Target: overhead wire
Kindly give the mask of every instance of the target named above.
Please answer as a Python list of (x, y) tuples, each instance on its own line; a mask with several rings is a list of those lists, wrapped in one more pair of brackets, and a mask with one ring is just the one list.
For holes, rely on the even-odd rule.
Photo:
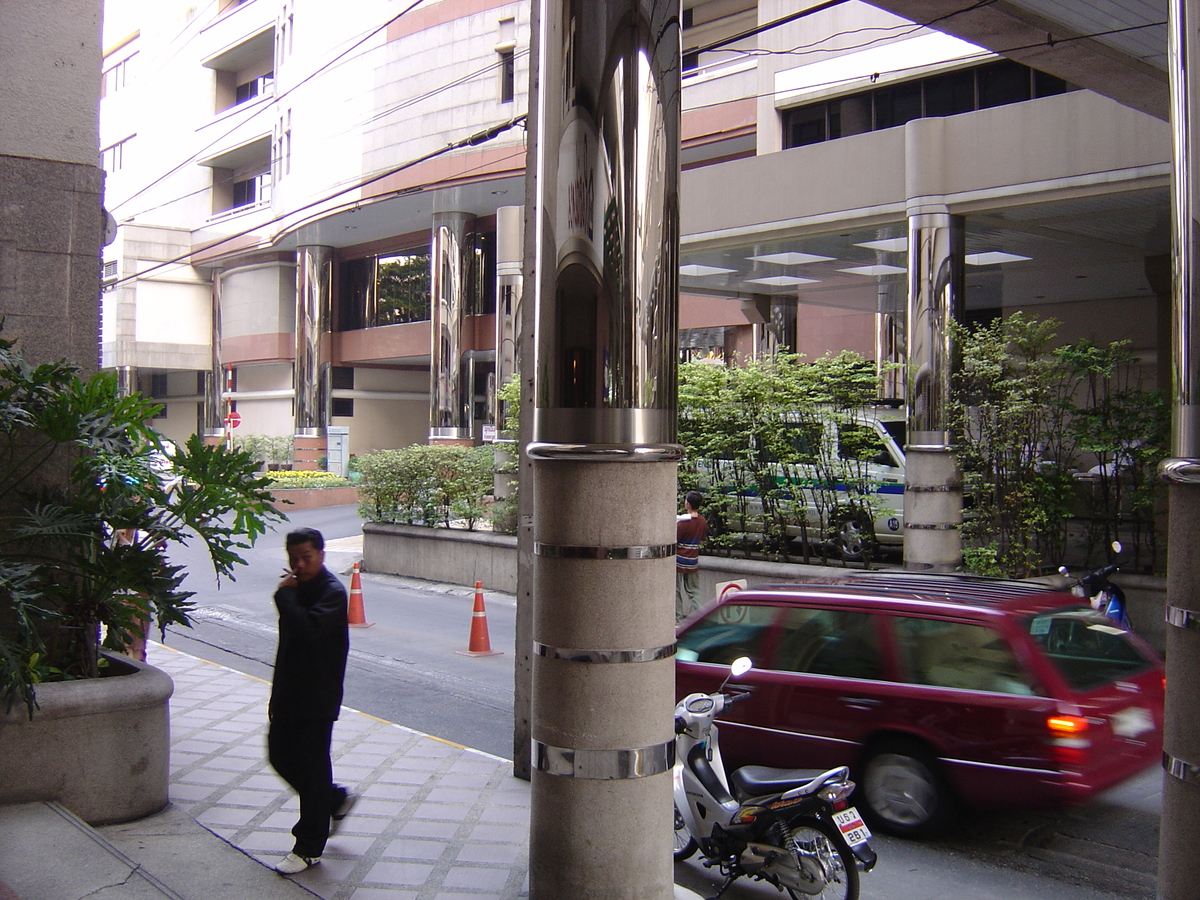
[[(323, 72), (346, 60), (350, 54), (359, 47), (422, 4), (426, 0), (414, 0), (411, 4), (402, 11), (367, 33), (296, 83), (275, 96), (273, 106), (293, 92)], [(121, 201), (121, 205), (128, 203), (147, 191), (159, 181), (174, 174), (183, 168), (194, 163), (232, 134), (245, 126), (245, 121), (240, 121), (222, 135), (212, 140), (204, 147)], [(252, 112), (246, 120), (252, 119), (273, 107), (265, 106)]]
[[(265, 221), (261, 221), (243, 230), (223, 237), (170, 259), (162, 261), (132, 274), (107, 283), (111, 287), (141, 278), (150, 273), (171, 266), (184, 264), (198, 253), (205, 252), (254, 233), (266, 227), (295, 217), (301, 213), (321, 206), (343, 195), (360, 189), (453, 150), (482, 144), (513, 128), (525, 123), (528, 114), (521, 114), (505, 121), (488, 127), (469, 136), (422, 155), (330, 193)], [(415, 192), (410, 188), (390, 192), (394, 196)], [(305, 223), (302, 220), (294, 224), (296, 228)], [(325, 210), (321, 215), (326, 215), (332, 211)], [(515, 158), (520, 154), (513, 154), (510, 158)]]

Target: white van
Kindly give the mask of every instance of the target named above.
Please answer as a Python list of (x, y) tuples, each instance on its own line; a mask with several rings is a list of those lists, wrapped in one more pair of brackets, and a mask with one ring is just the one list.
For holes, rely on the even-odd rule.
[[(757, 458), (756, 475), (773, 480), (772, 512), (791, 540), (832, 543), (845, 559), (860, 559), (876, 545), (899, 548), (903, 541), (903, 508), (906, 418), (903, 409), (889, 403), (840, 413), (819, 410), (814, 413), (795, 413), (784, 420), (785, 441), (797, 450), (789, 463)], [(725, 494), (724, 528), (754, 539), (764, 536), (763, 506), (757, 485), (746, 485), (749, 466), (735, 459), (720, 459), (700, 464), (703, 488)]]

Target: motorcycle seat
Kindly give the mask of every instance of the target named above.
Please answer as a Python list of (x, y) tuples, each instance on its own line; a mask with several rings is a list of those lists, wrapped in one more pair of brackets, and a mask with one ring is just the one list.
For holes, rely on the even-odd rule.
[(752, 797), (778, 794), (798, 790), (797, 796), (812, 794), (827, 783), (845, 781), (848, 777), (848, 769), (844, 766), (827, 770), (817, 769), (781, 769), (762, 766), (746, 766), (736, 770), (730, 777), (730, 783), (735, 797), (741, 802)]

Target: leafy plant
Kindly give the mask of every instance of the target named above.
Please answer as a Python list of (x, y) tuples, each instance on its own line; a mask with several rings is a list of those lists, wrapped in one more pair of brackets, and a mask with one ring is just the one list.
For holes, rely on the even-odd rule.
[[(169, 561), (166, 550), (173, 542), (203, 541), (217, 575), (231, 578), (240, 556), (279, 514), (271, 507), (265, 479), (254, 477), (256, 464), (246, 452), (206, 446), (197, 436), (175, 449), (146, 423), (160, 407), (140, 395), (121, 396), (111, 372), (82, 379), (77, 368), (65, 362), (31, 365), (12, 341), (0, 339), (0, 693), (9, 708), (20, 699), (32, 715), (37, 703), (34, 685), (48, 680), (96, 677), (100, 626), (107, 626), (105, 646), (121, 649), (152, 613), (161, 628), (174, 624), (187, 625), (192, 593), (182, 589), (184, 570)], [(128, 544), (113, 539), (118, 530), (129, 538)]]
[(491, 446), (469, 447), (414, 445), (403, 449), (379, 451), (360, 457), (359, 465), (364, 477), (359, 486), (361, 515), (371, 521), (422, 524), (432, 528), (441, 525), (448, 527), (453, 520), (465, 520), (470, 529), (485, 515), (484, 497), (491, 494), (493, 455)]

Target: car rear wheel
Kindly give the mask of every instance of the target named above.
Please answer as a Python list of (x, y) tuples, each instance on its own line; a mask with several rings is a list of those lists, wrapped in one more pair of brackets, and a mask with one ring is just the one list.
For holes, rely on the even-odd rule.
[(925, 837), (937, 833), (947, 825), (953, 813), (953, 796), (940, 773), (932, 754), (916, 741), (896, 740), (884, 743), (875, 749), (864, 765), (861, 786), (864, 810), (877, 830), (903, 837)]
[(864, 516), (848, 515), (840, 521), (837, 527), (835, 538), (838, 550), (843, 559), (850, 561), (859, 561), (866, 557), (876, 555), (876, 541), (873, 526)]

